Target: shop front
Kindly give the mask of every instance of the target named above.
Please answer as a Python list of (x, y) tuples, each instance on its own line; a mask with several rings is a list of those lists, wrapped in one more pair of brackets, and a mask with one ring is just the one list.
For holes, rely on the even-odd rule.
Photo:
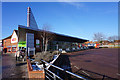
[(11, 46), (7, 46), (7, 52), (11, 52)]
[(2, 40), (3, 44), (3, 52), (6, 53), (15, 53), (18, 49), (18, 43), (17, 30), (14, 30), (12, 34), (13, 35), (8, 36), (10, 37), (5, 38)]
[(16, 52), (17, 51), (17, 47), (18, 46), (14, 45), (12, 47), (12, 52)]
[(26, 48), (26, 41), (21, 41), (19, 42), (18, 43), (18, 49), (21, 50), (24, 48)]

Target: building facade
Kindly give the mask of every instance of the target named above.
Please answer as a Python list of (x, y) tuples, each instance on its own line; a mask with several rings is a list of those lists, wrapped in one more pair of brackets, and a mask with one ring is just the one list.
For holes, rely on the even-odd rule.
[[(42, 51), (43, 42), (43, 38), (42, 40), (41, 36), (43, 32), (43, 30), (39, 29), (38, 28), (37, 24), (33, 15), (30, 7), (28, 7), (27, 16), (27, 26), (18, 25), (18, 30), (14, 30), (12, 34), (13, 35), (11, 35), (8, 37), (2, 40), (3, 42), (3, 48), (4, 52), (10, 53), (14, 53), (18, 50), (21, 50), (22, 48), (26, 48), (27, 52), (31, 49), (31, 50), (34, 49), (36, 53), (37, 52)], [(76, 49), (80, 47), (82, 45), (79, 43), (83, 43), (87, 41), (89, 40), (87, 40), (78, 38), (65, 35), (54, 33), (53, 32), (49, 32), (49, 33), (51, 36), (52, 37), (53, 35), (50, 34), (54, 34), (54, 37), (51, 41), (50, 40), (48, 46), (47, 44), (48, 49), (46, 50), (58, 50), (60, 49), (65, 50)]]
[(3, 51), (9, 53), (15, 53), (17, 51), (18, 47), (18, 41), (17, 30), (14, 30), (12, 34), (13, 35), (11, 35), (8, 37), (2, 40), (3, 44)]
[(1, 39), (0, 41), (0, 52), (2, 52), (3, 48), (3, 44)]

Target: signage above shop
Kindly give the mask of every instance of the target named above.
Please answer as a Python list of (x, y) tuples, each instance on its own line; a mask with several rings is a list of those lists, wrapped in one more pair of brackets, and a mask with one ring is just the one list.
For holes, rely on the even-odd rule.
[(16, 32), (14, 31), (12, 36), (11, 39), (11, 43), (17, 43), (18, 42), (18, 38)]
[(22, 41), (18, 42), (18, 47), (25, 47), (26, 49), (26, 41)]
[(12, 41), (16, 41), (16, 38), (13, 38)]

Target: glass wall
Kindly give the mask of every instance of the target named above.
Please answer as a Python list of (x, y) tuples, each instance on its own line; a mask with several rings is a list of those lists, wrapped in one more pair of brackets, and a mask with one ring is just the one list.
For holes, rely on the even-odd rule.
[(58, 41), (51, 41), (50, 43), (49, 41), (48, 50), (59, 50), (72, 51), (80, 49), (81, 45), (82, 47), (81, 43), (70, 42)]

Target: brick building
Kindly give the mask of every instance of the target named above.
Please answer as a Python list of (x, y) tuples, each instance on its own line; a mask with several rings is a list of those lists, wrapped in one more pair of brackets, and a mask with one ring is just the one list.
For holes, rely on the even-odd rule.
[(13, 35), (8, 36), (10, 37), (5, 38), (2, 40), (3, 44), (3, 51), (9, 53), (15, 53), (17, 51), (18, 43), (18, 34), (17, 30), (14, 30), (12, 34)]

